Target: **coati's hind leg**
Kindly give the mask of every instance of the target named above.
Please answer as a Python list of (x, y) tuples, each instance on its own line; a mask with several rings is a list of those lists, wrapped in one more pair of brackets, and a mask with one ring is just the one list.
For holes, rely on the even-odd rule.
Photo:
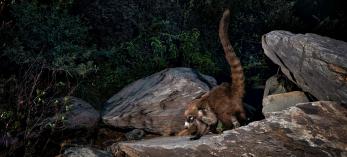
[(241, 125), (245, 125), (247, 120), (246, 113), (245, 114), (244, 110), (243, 110), (237, 114), (237, 118), (239, 122)]
[(232, 129), (233, 127), (233, 122), (231, 118), (231, 114), (226, 113), (222, 113), (218, 115), (218, 119), (222, 122), (224, 129), (224, 130), (227, 129)]
[(231, 119), (233, 126), (233, 128), (237, 128), (241, 126), (243, 123), (244, 125), (245, 119), (246, 121), (246, 116), (244, 112), (243, 111), (242, 109), (241, 111), (240, 111), (233, 115), (231, 115)]
[(237, 116), (231, 115), (231, 118), (230, 116), (233, 126), (233, 128), (237, 128), (240, 127), (240, 124), (237, 118), (235, 117)]
[(243, 108), (241, 108), (237, 111), (239, 112), (234, 113), (231, 118), (234, 126), (234, 128), (236, 128), (240, 127), (240, 126), (245, 124), (246, 120), (246, 115)]
[(223, 113), (220, 117), (220, 119), (225, 129), (232, 129), (237, 128), (241, 126), (240, 117), (244, 118), (244, 114), (242, 115), (237, 115), (225, 113)]

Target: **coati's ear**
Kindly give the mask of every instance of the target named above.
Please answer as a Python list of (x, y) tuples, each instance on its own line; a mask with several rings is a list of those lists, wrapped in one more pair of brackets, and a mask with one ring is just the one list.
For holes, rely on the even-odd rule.
[(206, 92), (205, 94), (200, 97), (203, 98), (208, 97), (209, 93), (210, 92)]

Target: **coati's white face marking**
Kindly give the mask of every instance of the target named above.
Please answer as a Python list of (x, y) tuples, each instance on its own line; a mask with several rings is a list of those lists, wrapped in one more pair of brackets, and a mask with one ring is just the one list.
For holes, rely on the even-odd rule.
[(194, 121), (196, 120), (194, 116), (188, 116), (186, 119), (185, 123), (184, 124), (185, 128), (187, 128), (191, 127)]
[(186, 121), (185, 120), (184, 127), (186, 128), (188, 128), (192, 125)]
[[(184, 127), (187, 128), (191, 127), (196, 119), (196, 117), (195, 116), (191, 116), (191, 115), (187, 117), (185, 123), (184, 122)], [(203, 111), (202, 110), (198, 110), (198, 117), (203, 117), (204, 115)]]

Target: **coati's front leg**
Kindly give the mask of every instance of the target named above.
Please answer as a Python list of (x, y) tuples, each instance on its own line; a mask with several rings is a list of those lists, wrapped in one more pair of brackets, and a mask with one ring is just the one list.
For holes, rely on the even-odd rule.
[(197, 127), (197, 130), (193, 137), (190, 138), (191, 140), (195, 140), (200, 138), (202, 136), (206, 134), (210, 131), (211, 126), (215, 126), (217, 122), (217, 118), (215, 114), (215, 112), (214, 114), (208, 106), (203, 109), (198, 110), (198, 115), (194, 122)]
[(209, 126), (201, 121), (197, 119), (195, 119), (189, 123), (185, 122), (186, 123), (185, 127), (186, 128), (175, 135), (180, 136), (185, 136), (192, 135), (191, 140), (195, 140), (198, 139), (205, 134), (207, 134), (209, 130)]
[(204, 135), (208, 133), (209, 131), (209, 127), (210, 129), (209, 125), (208, 125), (197, 119), (196, 119), (194, 123), (196, 123), (193, 125), (195, 125), (197, 130), (196, 131), (190, 139), (191, 140), (196, 140), (200, 138)]
[(177, 133), (176, 136), (188, 136), (194, 134), (196, 131), (197, 130), (196, 127), (189, 127), (191, 128), (186, 128)]

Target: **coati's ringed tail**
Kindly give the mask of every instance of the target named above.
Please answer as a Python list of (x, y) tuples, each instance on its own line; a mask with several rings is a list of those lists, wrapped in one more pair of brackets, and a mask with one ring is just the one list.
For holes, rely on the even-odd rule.
[(223, 14), (219, 24), (219, 35), (224, 51), (225, 57), (227, 61), (230, 66), (231, 72), (231, 79), (232, 83), (223, 83), (215, 87), (210, 91), (202, 96), (190, 102), (187, 109), (185, 110), (186, 124), (187, 128), (179, 133), (179, 135), (193, 134), (194, 136), (190, 139), (197, 139), (208, 132), (210, 130), (215, 131), (217, 122), (220, 121), (223, 125), (223, 127), (230, 129), (240, 126), (240, 121), (246, 120), (245, 112), (243, 107), (244, 85), (244, 75), (242, 66), (239, 59), (236, 55), (230, 42), (228, 36), (228, 31), (230, 12), (228, 9)]
[(233, 96), (234, 97), (242, 99), (244, 95), (244, 75), (242, 66), (238, 57), (237, 57), (235, 52), (230, 42), (228, 35), (228, 30), (230, 18), (230, 12), (228, 8), (227, 10), (225, 10), (219, 24), (219, 34), (220, 40), (224, 50), (226, 60), (230, 66), (231, 70), (231, 76), (232, 84), (231, 84)]

